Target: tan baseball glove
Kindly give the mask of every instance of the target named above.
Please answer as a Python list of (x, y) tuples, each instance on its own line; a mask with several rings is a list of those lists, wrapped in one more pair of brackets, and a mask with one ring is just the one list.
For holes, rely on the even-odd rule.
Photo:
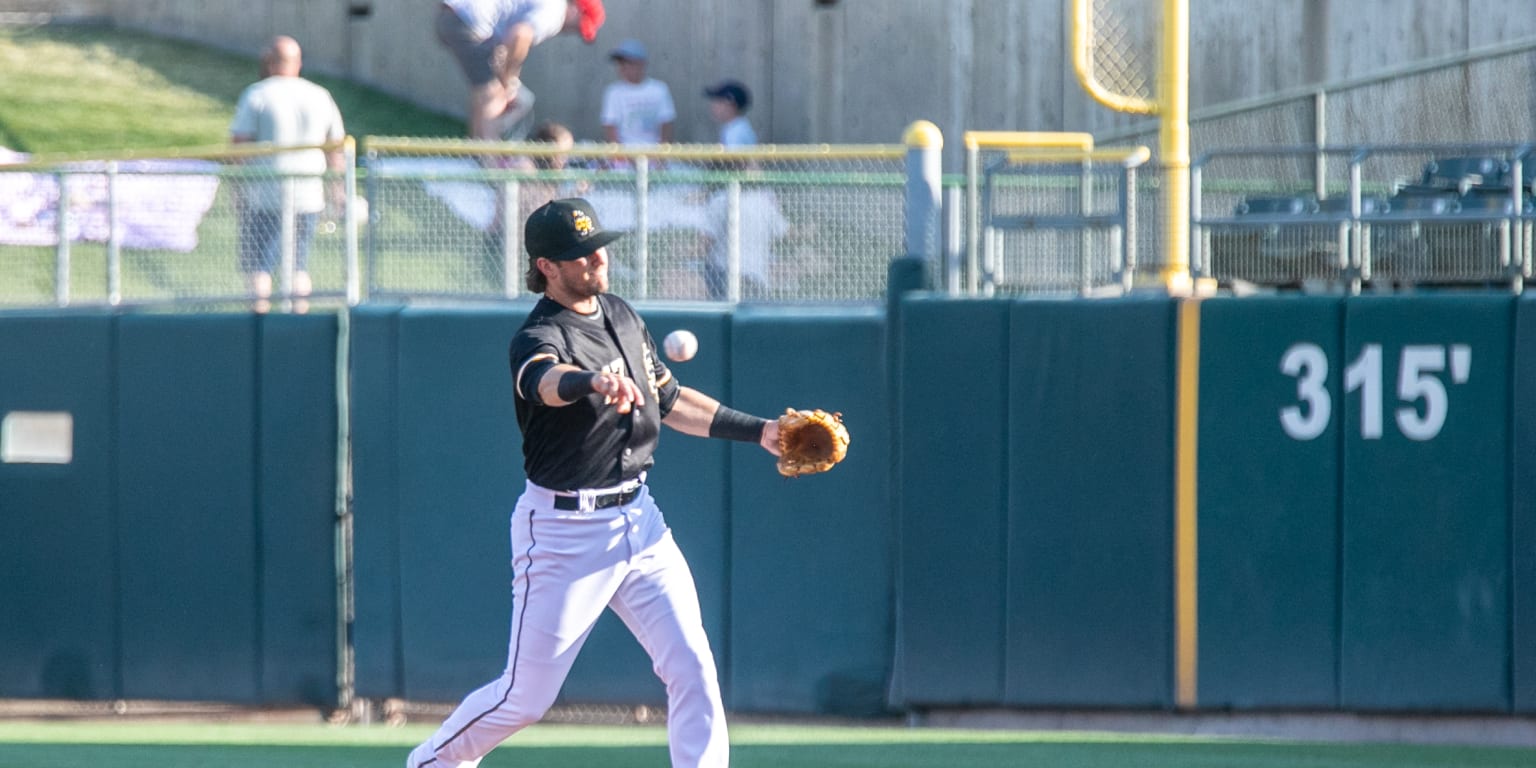
[(828, 413), (822, 410), (802, 410), (788, 409), (778, 418), (780, 455), (777, 466), (781, 476), (794, 477), (828, 471), (846, 456), (849, 434), (842, 422), (840, 413)]

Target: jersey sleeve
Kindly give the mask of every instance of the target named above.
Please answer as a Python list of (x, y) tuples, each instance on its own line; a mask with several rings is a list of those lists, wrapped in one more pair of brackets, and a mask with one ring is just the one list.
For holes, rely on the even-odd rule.
[(648, 328), (644, 332), (645, 343), (648, 349), (646, 357), (651, 366), (650, 377), (656, 382), (657, 398), (661, 416), (665, 418), (670, 412), (678, 396), (680, 386), (670, 370), (665, 364), (656, 344)]
[(533, 402), (540, 402), (537, 392), (538, 380), (549, 366), (561, 362), (568, 362), (568, 357), (560, 343), (560, 336), (551, 326), (536, 326), (521, 330), (514, 338), (509, 353), (510, 363), (515, 393), (517, 397)]

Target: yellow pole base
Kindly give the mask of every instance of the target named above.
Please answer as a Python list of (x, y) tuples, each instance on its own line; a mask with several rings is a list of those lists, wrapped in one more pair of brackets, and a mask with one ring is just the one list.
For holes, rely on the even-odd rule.
[(1170, 268), (1164, 269), (1159, 278), (1160, 283), (1170, 296), (1179, 297), (1190, 297), (1195, 296), (1206, 297), (1213, 296), (1217, 293), (1218, 283), (1214, 278), (1194, 278), (1185, 270)]

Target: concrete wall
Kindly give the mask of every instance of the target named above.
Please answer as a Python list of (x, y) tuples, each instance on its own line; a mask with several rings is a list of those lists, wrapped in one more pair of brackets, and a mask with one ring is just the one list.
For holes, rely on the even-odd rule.
[[(709, 82), (728, 75), (746, 81), (758, 95), (751, 116), (764, 142), (894, 143), (913, 119), (931, 119), (949, 136), (953, 163), (959, 134), (966, 129), (1115, 131), (1133, 122), (1092, 102), (1077, 84), (1069, 63), (1067, 0), (838, 0), (828, 7), (809, 0), (724, 2), (717, 0), (610, 1), (608, 22), (594, 47), (563, 37), (542, 45), (525, 70), (525, 81), (538, 92), (541, 115), (569, 123), (581, 139), (599, 137), (598, 113), (602, 87), (615, 77), (605, 52), (625, 36), (642, 38), (653, 51), (651, 74), (670, 83), (679, 109), (678, 140), (708, 142), (715, 136), (700, 90)], [(1526, 0), (1281, 0), (1257, 4), (1241, 0), (1191, 0), (1191, 96), (1194, 109), (1310, 84), (1359, 76), (1397, 65), (1536, 35), (1536, 19)], [(64, 4), (100, 7), (120, 23), (253, 53), (275, 32), (295, 34), (305, 46), (310, 67), (358, 79), (434, 108), (461, 114), (466, 93), (458, 72), (432, 35), (436, 3), (422, 0), (99, 0)], [(1156, 0), (1121, 0), (1120, 6), (1148, 17), (1140, 28), (1154, 27)], [(1140, 41), (1146, 54), (1154, 50), (1150, 38)]]

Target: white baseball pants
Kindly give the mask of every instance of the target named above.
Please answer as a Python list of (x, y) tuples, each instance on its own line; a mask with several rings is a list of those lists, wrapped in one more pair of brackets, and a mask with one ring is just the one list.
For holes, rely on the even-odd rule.
[(540, 720), (554, 701), (576, 657), (603, 609), (610, 606), (650, 654), (655, 672), (665, 684), (668, 698), (668, 735), (673, 768), (725, 768), (730, 761), (726, 722), (714, 661), (703, 626), (696, 589), (690, 569), (646, 487), (627, 505), (592, 510), (590, 494), (582, 494), (583, 510), (556, 510), (553, 491), (529, 483), (512, 516), (514, 598), (507, 666), (503, 676), (468, 695), (435, 734), (411, 753), (406, 768), (474, 768), (490, 750), (519, 730)]

